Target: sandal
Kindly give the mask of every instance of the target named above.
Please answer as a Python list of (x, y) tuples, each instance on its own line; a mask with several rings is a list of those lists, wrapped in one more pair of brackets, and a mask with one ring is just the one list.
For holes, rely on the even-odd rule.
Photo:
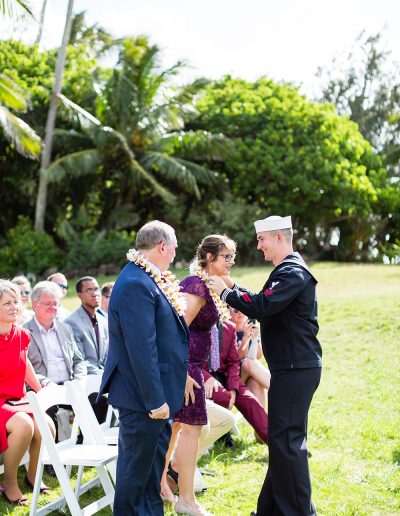
[(174, 494), (178, 491), (179, 475), (172, 467), (171, 462), (169, 462), (167, 472), (167, 482), (169, 487)]
[[(30, 481), (27, 475), (26, 474), (24, 481), (25, 481), (25, 484), (32, 492), (34, 488), (34, 486)], [(40, 494), (50, 495), (50, 488), (46, 486), (44, 486), (40, 488)]]
[(4, 486), (0, 486), (2, 487), (0, 490), (1, 495), (3, 496), (8, 503), (14, 506), (23, 506), (28, 507), (28, 500), (27, 498), (23, 496), (20, 498), (13, 500), (9, 499), (6, 493)]

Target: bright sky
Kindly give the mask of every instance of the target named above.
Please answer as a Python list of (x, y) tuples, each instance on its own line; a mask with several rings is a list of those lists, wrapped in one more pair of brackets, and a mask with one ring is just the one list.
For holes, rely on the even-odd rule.
[[(169, 65), (180, 59), (184, 59), (193, 67), (185, 72), (185, 80), (203, 75), (216, 79), (227, 73), (250, 80), (266, 75), (276, 80), (292, 81), (303, 86), (302, 91), (309, 93), (315, 90), (315, 74), (318, 66), (329, 67), (334, 56), (340, 54), (346, 55), (362, 30), (371, 35), (385, 29), (385, 41), (395, 60), (400, 64), (400, 0), (183, 0), (79, 0), (75, 0), (74, 11), (86, 10), (88, 19), (92, 23), (98, 22), (116, 36), (146, 34), (163, 49), (164, 65)], [(67, 4), (67, 0), (48, 0), (44, 29), (43, 45), (47, 47), (60, 45)], [(7, 38), (11, 35), (10, 23), (0, 19), (0, 35)], [(33, 42), (37, 30), (35, 26), (24, 31), (23, 40)], [(41, 0), (32, 1), (31, 5), (41, 5)]]

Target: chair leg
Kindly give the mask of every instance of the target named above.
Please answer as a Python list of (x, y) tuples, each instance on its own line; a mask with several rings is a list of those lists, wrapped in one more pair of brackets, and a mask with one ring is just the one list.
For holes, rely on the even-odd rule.
[(40, 458), (39, 459), (37, 467), (34, 487), (31, 501), (30, 506), (30, 516), (34, 516), (36, 512), (39, 497), (40, 493), (40, 489), (42, 481), (43, 472), (44, 470), (44, 466)]
[[(105, 466), (99, 466), (101, 467), (96, 467), (97, 473), (105, 493), (105, 495), (114, 495), (114, 488), (112, 483), (108, 472)], [(110, 506), (112, 505), (111, 503)]]
[(79, 466), (78, 470), (77, 477), (75, 492), (77, 499), (79, 499), (82, 482), (83, 475), (84, 471), (84, 466)]

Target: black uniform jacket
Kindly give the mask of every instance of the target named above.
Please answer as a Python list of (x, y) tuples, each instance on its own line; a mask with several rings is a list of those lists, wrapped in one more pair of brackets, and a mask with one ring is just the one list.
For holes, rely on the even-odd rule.
[(260, 323), (263, 351), (270, 370), (322, 367), (322, 351), (317, 336), (318, 330), (316, 288), (317, 281), (302, 258), (298, 253), (292, 253), (285, 258), (272, 272), (260, 293), (254, 294), (240, 287), (235, 286), (234, 290), (226, 289), (221, 293), (221, 298), (234, 308), (239, 310), (249, 317), (257, 319)]

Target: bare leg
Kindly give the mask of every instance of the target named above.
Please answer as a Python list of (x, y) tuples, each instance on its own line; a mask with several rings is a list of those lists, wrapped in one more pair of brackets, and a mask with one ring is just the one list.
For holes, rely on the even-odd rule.
[[(29, 465), (28, 469), (27, 474), (28, 479), (33, 486), (34, 484), (36, 475), (38, 459), (40, 450), (41, 440), (41, 435), (37, 426), (35, 420), (33, 420), (34, 427), (34, 431), (32, 440), (29, 449)], [(46, 415), (47, 422), (53, 437), (55, 437), (56, 431), (54, 424), (50, 417)], [(43, 483), (41, 487), (45, 487)]]
[(174, 501), (174, 495), (171, 489), (168, 484), (167, 479), (167, 473), (168, 465), (171, 459), (179, 434), (180, 427), (180, 423), (173, 423), (172, 433), (168, 449), (166, 455), (165, 466), (161, 480), (160, 492), (163, 498), (168, 501)]
[(190, 425), (181, 423), (182, 430), (177, 448), (175, 454), (174, 466), (176, 464), (179, 475), (179, 496), (178, 505), (182, 503), (188, 508), (194, 512), (201, 514), (202, 506), (197, 503), (194, 492), (194, 477), (197, 460), (200, 433), (202, 427), (199, 425)]
[(246, 381), (242, 379), (246, 384), (249, 377), (254, 378), (264, 389), (269, 389), (270, 381), (270, 373), (268, 369), (263, 366), (260, 362), (256, 360), (252, 360), (247, 358), (242, 363), (242, 370), (243, 376), (247, 377)]
[(18, 484), (17, 475), (19, 464), (24, 454), (27, 450), (31, 442), (34, 429), (31, 417), (23, 412), (19, 412), (12, 416), (6, 424), (8, 447), (3, 453), (4, 465), (4, 485), (6, 493), (9, 499), (14, 500), (21, 498), (23, 496)]
[(258, 382), (252, 377), (250, 377), (247, 382), (247, 386), (251, 392), (255, 395), (260, 402), (263, 407), (265, 407), (266, 397), (266, 389)]

